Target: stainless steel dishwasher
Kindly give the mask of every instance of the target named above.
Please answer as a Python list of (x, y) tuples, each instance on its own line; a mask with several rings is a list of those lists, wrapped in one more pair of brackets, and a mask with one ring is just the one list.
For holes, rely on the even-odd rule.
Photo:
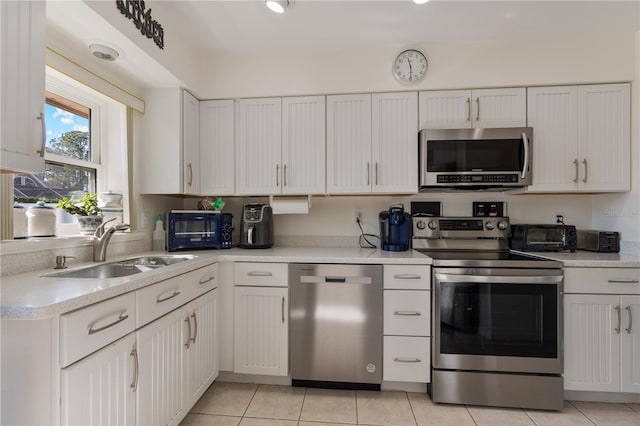
[(292, 384), (296, 386), (324, 387), (358, 389), (379, 389), (382, 378), (382, 265), (323, 264), (289, 264), (290, 288), (290, 356)]

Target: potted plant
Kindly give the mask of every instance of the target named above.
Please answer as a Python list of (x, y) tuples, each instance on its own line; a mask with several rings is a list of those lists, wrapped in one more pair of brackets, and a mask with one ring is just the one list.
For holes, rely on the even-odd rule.
[(100, 214), (101, 210), (98, 206), (97, 193), (91, 194), (89, 192), (85, 192), (84, 196), (76, 200), (74, 194), (70, 198), (64, 197), (60, 200), (58, 202), (56, 207), (62, 209), (66, 212), (76, 217), (80, 226), (80, 231), (83, 233), (93, 233), (103, 221), (103, 216)]

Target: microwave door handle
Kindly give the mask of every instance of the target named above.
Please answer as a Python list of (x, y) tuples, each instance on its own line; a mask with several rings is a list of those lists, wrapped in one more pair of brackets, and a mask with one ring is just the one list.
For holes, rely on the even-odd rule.
[(527, 137), (525, 133), (523, 133), (525, 132), (521, 133), (522, 141), (524, 149), (524, 162), (521, 177), (523, 179), (525, 178), (527, 171), (529, 167), (529, 142)]
[(247, 241), (248, 239), (248, 244), (254, 244), (253, 237), (254, 230), (254, 226), (250, 226), (248, 229)]

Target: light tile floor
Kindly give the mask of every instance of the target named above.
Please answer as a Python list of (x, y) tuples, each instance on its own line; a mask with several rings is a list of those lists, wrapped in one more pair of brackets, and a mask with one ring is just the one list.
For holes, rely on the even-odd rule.
[(450, 425), (454, 426), (473, 425), (595, 425), (640, 426), (640, 404), (616, 404), (567, 401), (561, 412), (550, 411), (497, 408), (440, 404), (433, 404), (428, 395), (419, 393), (334, 390), (217, 382), (212, 385), (182, 422), (181, 426), (317, 426), (344, 425), (416, 426), (427, 425)]

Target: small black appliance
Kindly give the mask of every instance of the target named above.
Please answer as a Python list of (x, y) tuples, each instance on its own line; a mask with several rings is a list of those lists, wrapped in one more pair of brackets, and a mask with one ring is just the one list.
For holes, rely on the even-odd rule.
[(166, 245), (169, 252), (180, 250), (213, 249), (230, 249), (232, 246), (233, 215), (229, 213), (224, 213), (213, 211), (189, 210), (172, 210), (167, 215), (167, 222)]
[(511, 224), (511, 237), (509, 241), (510, 248), (514, 250), (529, 251), (568, 251), (575, 252), (577, 247), (577, 236), (576, 227), (572, 225), (558, 224)]
[(272, 208), (268, 205), (256, 203), (249, 203), (244, 206), (240, 226), (240, 247), (245, 248), (269, 248), (273, 246), (274, 242), (273, 217)]
[(607, 253), (618, 253), (620, 250), (620, 233), (612, 231), (584, 230), (577, 230), (577, 247), (579, 250), (583, 250)]
[(383, 211), (379, 213), (380, 231), (381, 249), (387, 251), (405, 251), (410, 248), (412, 231), (412, 220), (410, 214), (404, 211), (404, 207), (401, 203), (395, 205), (391, 205), (388, 211)]

